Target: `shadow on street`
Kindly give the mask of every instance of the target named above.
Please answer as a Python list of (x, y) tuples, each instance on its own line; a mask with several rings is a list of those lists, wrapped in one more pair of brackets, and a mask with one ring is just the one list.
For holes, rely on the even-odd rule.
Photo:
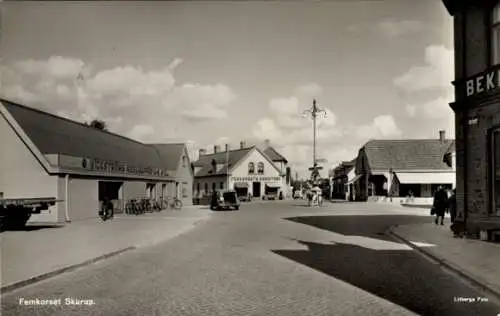
[[(345, 243), (321, 244), (298, 240), (299, 243), (307, 246), (309, 250), (273, 250), (274, 253), (348, 283), (406, 308), (421, 315), (497, 315), (500, 309), (492, 303), (460, 303), (454, 302), (454, 297), (485, 297), (452, 276), (446, 273), (437, 266), (413, 251), (409, 250), (375, 250)], [(429, 222), (429, 218), (411, 216), (317, 216), (315, 217), (296, 217), (289, 220), (346, 235), (369, 237), (394, 242), (391, 237), (383, 234), (390, 225), (421, 222)]]

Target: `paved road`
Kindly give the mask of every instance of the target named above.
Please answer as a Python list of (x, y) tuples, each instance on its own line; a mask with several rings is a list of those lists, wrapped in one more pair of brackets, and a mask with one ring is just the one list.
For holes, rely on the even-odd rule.
[[(237, 212), (220, 212), (193, 231), (152, 247), (137, 250), (71, 273), (60, 276), (6, 295), (2, 302), (4, 315), (273, 315), (414, 315), (497, 315), (500, 309), (491, 302), (472, 304), (454, 302), (454, 297), (477, 297), (482, 296), (405, 246), (395, 242), (383, 234), (388, 225), (427, 221), (429, 217), (401, 215), (380, 206), (369, 206), (365, 204), (336, 203), (324, 208), (307, 208), (294, 201), (280, 202), (259, 202), (247, 205)], [(20, 299), (61, 299), (64, 305), (66, 298), (85, 300), (93, 305), (38, 306), (21, 306)]]

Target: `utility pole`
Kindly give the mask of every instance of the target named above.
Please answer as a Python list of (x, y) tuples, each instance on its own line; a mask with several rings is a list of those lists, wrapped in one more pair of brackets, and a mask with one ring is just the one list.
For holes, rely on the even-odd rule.
[(319, 117), (326, 117), (326, 111), (323, 109), (319, 108), (316, 104), (316, 100), (314, 98), (313, 103), (311, 108), (307, 109), (303, 112), (305, 117), (311, 117), (313, 121), (313, 163), (311, 168), (308, 169), (312, 171), (312, 179), (315, 184), (317, 179), (317, 178), (319, 170), (323, 169), (322, 168), (318, 166), (317, 160), (316, 157), (316, 119)]

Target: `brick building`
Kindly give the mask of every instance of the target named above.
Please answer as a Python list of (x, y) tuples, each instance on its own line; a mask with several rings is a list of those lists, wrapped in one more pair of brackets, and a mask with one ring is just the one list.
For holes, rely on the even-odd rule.
[(500, 79), (500, 1), (464, 1), (442, 0), (454, 22), (455, 79), (453, 83), (455, 90), (455, 102), (449, 105), (455, 113), (456, 139), (457, 197), (458, 219), (463, 223), (469, 233), (476, 234), (480, 231), (488, 231), (500, 228)]

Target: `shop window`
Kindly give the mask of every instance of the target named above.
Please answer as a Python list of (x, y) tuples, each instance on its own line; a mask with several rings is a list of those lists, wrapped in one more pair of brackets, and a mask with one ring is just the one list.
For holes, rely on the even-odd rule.
[(255, 172), (255, 166), (253, 162), (250, 162), (248, 165), (248, 173), (250, 174), (254, 174)]
[(500, 2), (493, 7), (491, 17), (491, 58), (492, 65), (496, 65), (500, 64)]
[(204, 193), (207, 194), (208, 194), (208, 183), (205, 183), (204, 186)]
[(221, 190), (224, 189), (224, 182), (220, 182), (220, 188)]
[(264, 164), (263, 162), (259, 162), (258, 165), (258, 174), (262, 174), (260, 175), (264, 174)]
[(500, 215), (500, 129), (498, 129), (493, 132), (492, 137), (492, 147), (493, 147), (491, 151), (493, 156), (492, 159), (492, 179), (491, 183), (493, 187), (491, 191), (492, 191), (493, 195), (492, 197), (493, 201), (493, 207), (491, 212), (497, 214), (495, 215)]

